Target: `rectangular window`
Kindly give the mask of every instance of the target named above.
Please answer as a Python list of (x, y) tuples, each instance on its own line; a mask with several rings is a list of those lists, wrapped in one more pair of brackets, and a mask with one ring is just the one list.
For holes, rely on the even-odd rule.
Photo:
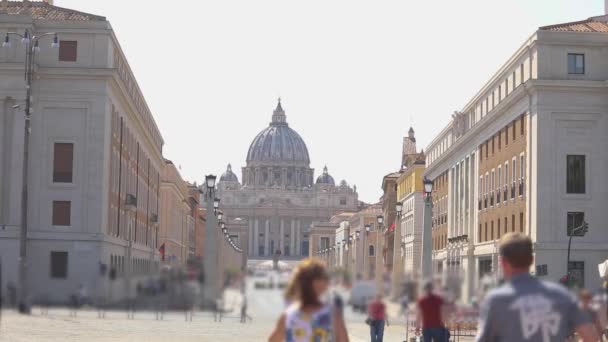
[(488, 232), (487, 221), (484, 225), (484, 241), (487, 241), (488, 239)]
[[(584, 221), (584, 212), (568, 212), (567, 215), (567, 236), (569, 236), (573, 235), (573, 230), (582, 226)], [(574, 231), (574, 236), (576, 236), (583, 235), (579, 233), (581, 232), (576, 231), (575, 233)]]
[(52, 278), (63, 279), (67, 278), (68, 260), (68, 253), (61, 251), (50, 251), (50, 277)]
[(481, 242), (482, 240), (482, 224), (479, 224), (478, 235), (478, 242)]
[(572, 194), (584, 194), (586, 191), (585, 163), (585, 155), (567, 155), (567, 193)]
[(75, 62), (77, 59), (77, 41), (67, 41), (61, 40), (59, 46), (59, 61)]
[(509, 145), (508, 144), (508, 130), (509, 126), (507, 125), (505, 128), (505, 146)]
[(500, 218), (498, 219), (497, 220), (497, 238), (500, 239), (501, 235), (501, 222)]
[(515, 183), (517, 176), (517, 159), (514, 157), (512, 160), (512, 173), (511, 178), (512, 176), (512, 182)]
[(506, 234), (508, 231), (508, 218), (506, 217), (504, 217), (504, 233)]
[(490, 141), (486, 141), (485, 151), (485, 155), (486, 159), (488, 158), (489, 142)]
[(498, 166), (497, 183), (497, 189), (499, 192), (501, 188), (502, 176), (502, 169), (501, 165)]
[(492, 272), (492, 259), (480, 259), (479, 262), (479, 278), (481, 278), (485, 275), (493, 273)]
[(491, 240), (494, 240), (494, 221), (492, 221), (491, 224)]
[(524, 214), (522, 213), (520, 213), (519, 222), (520, 220), (520, 232), (523, 233), (524, 233), (525, 229), (524, 228)]
[(340, 205), (346, 205), (347, 203), (347, 202), (346, 198), (340, 198)]
[(498, 132), (498, 149), (500, 152), (501, 148), (501, 139), (502, 141), (501, 136), (502, 136), (501, 132)]
[(524, 136), (524, 131), (525, 117), (523, 114), (520, 119), (520, 135)]
[(73, 161), (74, 143), (55, 143), (53, 153), (53, 182), (58, 183), (73, 183)]
[(492, 154), (496, 153), (495, 152), (495, 140), (493, 135), (492, 140)]
[(512, 80), (512, 92), (516, 87), (516, 73), (517, 72), (513, 71)]
[(585, 72), (585, 58), (584, 54), (577, 54), (571, 53), (569, 54), (568, 55), (568, 73), (571, 74), (584, 74)]
[(515, 216), (513, 213), (512, 218), (512, 223), (511, 221), (512, 227), (512, 232), (515, 232)]
[(52, 225), (57, 226), (70, 226), (71, 210), (71, 201), (53, 201), (52, 206)]
[(578, 288), (584, 288), (584, 275), (585, 265), (584, 261), (570, 261), (568, 265), (568, 273), (571, 277), (571, 284)]
[(516, 139), (516, 125), (517, 121), (513, 121), (512, 134), (512, 140), (515, 141)]

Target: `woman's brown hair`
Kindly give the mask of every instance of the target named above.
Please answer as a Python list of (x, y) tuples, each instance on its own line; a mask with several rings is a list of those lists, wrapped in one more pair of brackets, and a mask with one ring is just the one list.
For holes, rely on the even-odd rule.
[(287, 286), (285, 296), (287, 300), (299, 300), (302, 307), (319, 305), (320, 303), (319, 299), (313, 288), (313, 282), (316, 280), (329, 280), (329, 276), (325, 265), (321, 260), (312, 258), (302, 260), (296, 267), (290, 282)]

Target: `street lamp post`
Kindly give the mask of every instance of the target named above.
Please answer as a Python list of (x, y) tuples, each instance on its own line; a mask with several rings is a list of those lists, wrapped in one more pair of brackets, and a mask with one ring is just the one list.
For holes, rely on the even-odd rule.
[(432, 233), (431, 229), (432, 215), (432, 198), (433, 182), (425, 177), (423, 180), (425, 200), (424, 215), (422, 257), (422, 274), (424, 279), (428, 280), (432, 280)]
[(393, 268), (392, 287), (393, 297), (396, 298), (400, 295), (400, 289), (401, 281), (403, 277), (404, 271), (404, 255), (402, 258), (402, 240), (403, 238), (401, 228), (401, 215), (403, 207), (403, 202), (396, 202), (395, 206), (396, 214), (394, 234), (393, 251)]
[(384, 218), (382, 215), (378, 215), (376, 218), (377, 223), (376, 238), (375, 264), (376, 264), (375, 271), (376, 284), (377, 288), (380, 293), (384, 294), (384, 287), (382, 283), (383, 275), (384, 271), (383, 252), (382, 253), (383, 245), (383, 236), (382, 229)]
[(218, 230), (218, 220), (215, 215), (219, 206), (219, 200), (215, 196), (215, 191), (216, 175), (207, 175), (205, 178), (205, 199), (207, 207), (207, 213), (205, 231), (204, 257), (203, 260), (205, 279), (203, 296), (204, 300), (204, 305), (214, 305), (215, 301), (218, 297), (218, 288), (217, 269), (219, 260), (218, 255), (218, 243), (217, 238), (219, 237)]
[(34, 70), (36, 53), (40, 51), (39, 42), (41, 38), (53, 35), (52, 48), (57, 48), (59, 45), (57, 34), (54, 32), (45, 33), (40, 35), (31, 35), (28, 29), (22, 34), (15, 32), (7, 32), (4, 39), (2, 46), (8, 49), (11, 45), (10, 36), (16, 36), (20, 38), (25, 49), (25, 67), (24, 65), (26, 87), (25, 110), (23, 159), (22, 180), (21, 217), (20, 244), (19, 267), (19, 300), (18, 307), (20, 312), (30, 314), (30, 304), (29, 306), (27, 276), (27, 234), (28, 224), (27, 220), (28, 208), (28, 186), (29, 164), (29, 140), (31, 128), (31, 88)]

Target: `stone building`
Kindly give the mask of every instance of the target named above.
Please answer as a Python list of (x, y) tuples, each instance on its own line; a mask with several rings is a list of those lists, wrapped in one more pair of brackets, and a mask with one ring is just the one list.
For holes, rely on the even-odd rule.
[[(159, 258), (157, 241), (158, 237), (160, 174), (164, 166), (162, 155), (163, 139), (109, 22), (103, 17), (54, 6), (46, 2), (22, 1), (0, 1), (0, 37), (5, 38), (8, 31), (23, 33), (28, 30), (32, 36), (56, 31), (59, 45), (57, 49), (52, 48), (53, 36), (41, 38), (35, 60), (32, 99), (31, 132), (29, 145), (27, 270), (29, 296), (34, 302), (42, 298), (55, 302), (66, 301), (82, 283), (94, 295), (107, 289), (108, 279), (100, 274), (101, 264), (116, 271), (118, 276), (112, 291), (114, 300), (120, 298), (129, 286), (135, 286), (128, 279), (143, 275), (156, 268)], [(19, 240), (24, 139), (24, 102), (26, 94), (24, 79), (25, 50), (19, 38), (9, 35), (9, 44), (0, 47), (0, 184), (0, 257), (3, 261), (2, 289), (9, 282), (18, 283)]]
[(423, 175), (425, 168), (425, 156), (423, 151), (418, 152), (416, 148), (416, 141), (413, 128), (409, 129), (408, 136), (404, 140), (402, 167), (397, 183), (397, 202), (402, 203), (402, 210), (400, 215), (397, 219), (397, 226), (395, 230), (393, 273), (393, 295), (397, 296), (401, 294), (402, 282), (408, 282), (418, 279), (422, 265), (421, 250), (422, 244), (424, 204), (423, 191)]
[[(597, 287), (600, 283), (597, 265), (605, 260), (608, 243), (608, 233), (603, 227), (608, 218), (605, 208), (608, 200), (608, 185), (603, 179), (608, 172), (607, 156), (608, 107), (606, 81), (608, 77), (608, 14), (576, 22), (541, 27), (521, 46), (462, 109), (452, 115), (452, 120), (428, 145), (426, 176), (434, 181), (433, 241), (435, 270), (460, 287), (464, 299), (473, 297), (482, 277), (500, 277), (497, 253), (497, 240), (508, 232), (521, 232), (530, 236), (534, 243), (535, 264), (530, 271), (545, 279), (557, 280), (569, 273), (578, 286)], [(572, 231), (584, 223), (590, 224), (586, 236), (573, 236), (569, 263), (566, 256)]]
[(356, 211), (359, 206), (358, 197), (355, 186), (351, 187), (344, 180), (336, 185), (326, 166), (321, 175), (314, 179), (314, 170), (310, 166), (310, 160), (308, 150), (304, 141), (299, 134), (288, 125), (285, 113), (279, 100), (269, 125), (258, 134), (250, 145), (242, 172), (241, 183), (229, 164), (220, 179), (218, 189), (222, 209), (229, 219), (239, 218), (243, 222), (247, 222), (248, 240), (241, 243), (244, 250), (246, 245), (250, 258), (270, 258), (272, 254), (279, 252), (286, 258), (298, 259), (309, 254), (309, 232), (311, 224), (316, 221), (327, 221), (335, 214), (347, 211)]

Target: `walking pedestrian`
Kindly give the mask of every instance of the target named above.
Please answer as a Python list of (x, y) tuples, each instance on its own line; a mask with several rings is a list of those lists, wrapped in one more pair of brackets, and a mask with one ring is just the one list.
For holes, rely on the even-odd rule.
[(378, 294), (368, 305), (368, 318), (367, 322), (370, 327), (371, 342), (383, 342), (384, 327), (389, 324), (388, 323), (386, 312), (386, 307), (384, 303), (380, 294)]
[(599, 316), (597, 311), (591, 306), (591, 304), (593, 297), (592, 293), (589, 290), (583, 289), (579, 291), (579, 304), (581, 311), (589, 316), (593, 325), (595, 329), (596, 334), (601, 337), (603, 333), (603, 328), (600, 322)]
[(433, 283), (429, 281), (424, 286), (424, 295), (417, 301), (417, 308), (418, 326), (422, 325), (422, 334), (424, 342), (447, 342), (449, 339), (449, 332), (446, 328), (443, 321), (443, 316), (447, 313), (447, 309), (450, 305), (440, 296), (434, 293), (433, 288)]
[(273, 342), (325, 341), (347, 342), (348, 338), (343, 317), (340, 311), (335, 308), (331, 301), (327, 303), (321, 302), (321, 297), (327, 290), (329, 286), (329, 275), (323, 261), (310, 258), (301, 261), (295, 269), (286, 291), (286, 299), (292, 303), (280, 317), (268, 341)]
[(502, 237), (499, 244), (500, 266), (506, 282), (500, 287), (490, 291), (481, 305), (476, 342), (499, 341), (564, 342), (570, 334), (576, 331), (580, 339), (585, 342), (597, 341), (598, 337), (589, 317), (579, 308), (573, 295), (564, 287), (556, 283), (545, 282), (529, 275), (529, 269), (533, 262), (533, 246), (530, 238), (520, 233), (508, 233)]

